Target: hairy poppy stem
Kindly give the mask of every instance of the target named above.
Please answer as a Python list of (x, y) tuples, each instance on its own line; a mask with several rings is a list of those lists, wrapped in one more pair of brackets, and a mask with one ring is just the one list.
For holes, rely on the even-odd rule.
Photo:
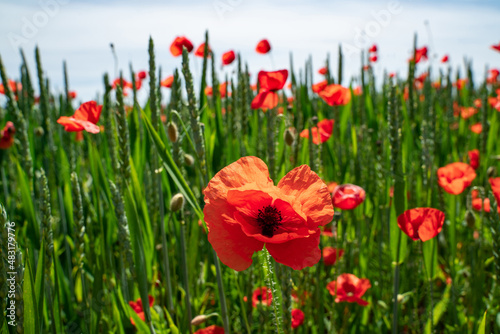
[[(272, 303), (274, 319), (274, 324), (277, 334), (284, 334), (285, 332), (283, 321), (282, 297), (281, 291), (276, 288), (280, 286), (276, 283), (275, 275), (273, 270), (274, 264), (271, 258), (272, 258), (267, 249), (265, 249), (259, 253), (259, 257), (265, 274), (268, 288), (271, 289), (273, 299)], [(287, 334), (289, 331), (287, 327)]]

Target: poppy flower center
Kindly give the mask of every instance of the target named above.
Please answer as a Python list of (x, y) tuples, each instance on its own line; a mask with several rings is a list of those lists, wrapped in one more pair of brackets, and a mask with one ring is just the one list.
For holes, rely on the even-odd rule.
[(267, 237), (272, 238), (276, 229), (282, 225), (282, 219), (281, 212), (272, 206), (269, 205), (258, 211), (257, 221), (259, 225), (262, 229), (262, 235)]

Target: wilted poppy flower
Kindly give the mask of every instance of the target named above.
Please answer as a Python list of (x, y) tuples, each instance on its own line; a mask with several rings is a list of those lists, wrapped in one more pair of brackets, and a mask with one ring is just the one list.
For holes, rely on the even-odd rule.
[(318, 72), (318, 73), (322, 75), (326, 75), (327, 72), (327, 68), (325, 67), (323, 67), (319, 69)]
[(10, 148), (14, 143), (14, 136), (16, 131), (15, 127), (13, 123), (9, 121), (6, 124), (2, 131), (0, 133), (0, 149), (4, 150)]
[(336, 281), (328, 282), (327, 288), (332, 296), (336, 296), (335, 301), (337, 303), (346, 301), (351, 303), (355, 302), (362, 306), (366, 306), (370, 303), (360, 298), (365, 294), (365, 293), (371, 286), (369, 279), (361, 279), (352, 274), (345, 273), (338, 276)]
[(65, 116), (61, 116), (56, 122), (64, 126), (65, 131), (70, 132), (75, 132), (84, 130), (90, 133), (100, 133), (100, 128), (96, 125), (99, 120), (102, 108), (103, 107), (99, 105), (94, 101), (90, 101), (81, 105), (75, 112), (73, 116), (69, 117)]
[(260, 91), (251, 103), (251, 109), (270, 109), (275, 108), (278, 104), (278, 96), (275, 91), (282, 89), (286, 82), (288, 75), (288, 70), (280, 70), (278, 71), (268, 72), (264, 71), (260, 71), (258, 75), (258, 80), (260, 87)]
[(333, 206), (343, 210), (350, 210), (354, 209), (361, 204), (365, 200), (366, 194), (363, 188), (356, 185), (350, 184), (344, 184), (337, 187), (334, 191), (332, 197)]
[(468, 151), (469, 163), (469, 164), (475, 171), (479, 166), (479, 164), (480, 154), (478, 149), (473, 149), (475, 150)]
[(496, 44), (495, 46), (495, 44), (491, 46), (492, 49), (500, 52), (500, 43)]
[[(145, 321), (145, 316), (144, 312), (141, 297), (134, 302), (135, 301), (129, 301), (129, 304), (142, 321)], [(149, 304), (150, 307), (152, 307), (154, 302), (154, 298), (152, 296), (148, 296)], [(131, 322), (135, 327), (135, 323), (132, 317), (130, 319)]]
[(415, 53), (415, 63), (419, 63), (422, 60), (427, 60), (428, 58), (428, 50), (426, 46), (425, 46), (421, 48), (416, 50)]
[(378, 50), (377, 45), (375, 44), (373, 44), (369, 49), (368, 51), (371, 53), (377, 52)]
[(172, 75), (168, 76), (168, 77), (161, 81), (160, 85), (162, 86), (160, 87), (171, 88), (174, 80), (174, 76)]
[(378, 58), (377, 55), (372, 55), (374, 56), (369, 57), (369, 62), (377, 62)]
[(318, 83), (312, 85), (312, 90), (314, 93), (318, 93), (320, 92), (328, 86), (328, 82), (329, 81), (325, 80)]
[[(492, 189), (492, 191), (498, 203), (500, 203), (500, 177), (496, 177), (498, 178), (489, 178), (489, 182)], [(500, 205), (499, 206), (500, 208)]]
[(252, 299), (252, 305), (255, 309), (259, 303), (266, 306), (270, 306), (272, 302), (272, 298), (273, 300), (271, 289), (266, 288), (268, 287), (263, 286), (263, 287), (256, 288), (253, 292)]
[(480, 134), (482, 131), (482, 125), (479, 121), (478, 123), (471, 125), (470, 128), (471, 131), (477, 134)]
[(344, 105), (349, 103), (351, 99), (351, 93), (349, 89), (337, 84), (330, 84), (318, 93), (321, 98), (330, 106), (339, 106)]
[(332, 247), (326, 246), (328, 247), (323, 248), (322, 252), (324, 265), (331, 266), (335, 265), (336, 261), (340, 259), (343, 255), (345, 250), (341, 249), (337, 249)]
[(476, 174), (473, 168), (469, 165), (465, 163), (461, 162), (454, 162), (438, 169), (437, 172), (438, 180), (438, 184), (447, 192), (451, 194), (457, 195), (462, 193), (466, 187), (468, 187), (476, 177)]
[(448, 55), (444, 55), (441, 60), (441, 63), (445, 63), (449, 61), (449, 59)]
[(407, 210), (397, 218), (399, 228), (413, 240), (420, 240), (424, 242), (433, 238), (441, 231), (444, 222), (445, 216), (443, 212), (437, 209), (431, 208), (417, 208), (413, 209)]
[(263, 39), (257, 44), (256, 48), (256, 52), (261, 54), (265, 54), (269, 52), (271, 49), (271, 47), (269, 42), (267, 39)]
[(269, 176), (269, 172), (265, 163), (257, 157), (244, 157), (224, 168), (215, 175), (203, 192), (205, 196), (204, 218), (209, 231), (208, 239), (222, 262), (236, 271), (241, 271), (251, 266), (253, 253), (259, 251), (265, 245), (271, 256), (278, 262), (297, 270), (316, 264), (321, 259), (321, 252), (318, 247), (320, 239), (320, 227), (327, 224), (333, 220), (333, 210), (326, 185), (306, 164), (296, 168), (287, 173), (275, 187)]
[(201, 329), (197, 330), (194, 334), (224, 334), (224, 328), (215, 325), (211, 325), (211, 326)]
[(222, 61), (223, 65), (228, 65), (232, 63), (235, 59), (235, 54), (233, 50), (227, 52), (222, 55)]
[(292, 309), (291, 313), (292, 319), (292, 327), (293, 329), (298, 327), (304, 323), (305, 317), (304, 312), (299, 309)]
[[(200, 57), (204, 57), (205, 45), (207, 44), (203, 43), (196, 49), (195, 54), (195, 56)], [(206, 56), (210, 57), (211, 50), (209, 45), (208, 50), (208, 55)]]
[[(311, 130), (313, 138), (313, 143), (318, 145), (327, 141), (331, 136), (333, 132), (334, 120), (325, 119), (319, 122), (316, 127), (312, 127)], [(309, 138), (309, 129), (305, 129), (300, 133), (300, 137), (305, 138)]]
[(182, 55), (183, 46), (184, 47), (186, 47), (187, 51), (190, 52), (194, 49), (193, 44), (186, 37), (182, 36), (180, 37), (176, 37), (172, 44), (171, 43), (170, 50), (171, 54), (175, 57)]

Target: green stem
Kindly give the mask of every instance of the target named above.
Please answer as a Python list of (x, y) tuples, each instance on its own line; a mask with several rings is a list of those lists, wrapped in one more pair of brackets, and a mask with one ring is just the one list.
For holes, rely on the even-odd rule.
[(398, 295), (399, 287), (400, 265), (399, 261), (400, 255), (401, 236), (402, 234), (401, 229), (398, 234), (398, 244), (397, 251), (395, 268), (394, 272), (393, 295), (393, 319), (392, 332), (393, 334), (397, 334), (398, 322)]
[[(264, 271), (266, 275), (267, 284), (268, 288), (272, 290), (272, 298), (273, 296), (272, 304), (274, 319), (274, 324), (277, 334), (284, 334), (285, 330), (283, 324), (282, 296), (278, 288), (279, 286), (276, 281), (273, 270), (274, 264), (271, 258), (272, 258), (267, 249), (264, 249), (259, 255), (260, 261), (263, 266)], [(287, 327), (287, 333), (290, 331)]]
[(214, 249), (212, 249), (214, 258), (214, 262), (216, 270), (217, 281), (219, 297), (221, 308), (222, 317), (224, 328), (224, 332), (227, 334), (231, 334), (230, 330), (229, 323), (227, 308), (222, 277), (221, 269), (219, 259)]
[(181, 234), (181, 256), (183, 276), (185, 293), (185, 299), (188, 318), (188, 323), (189, 333), (192, 334), (192, 325), (191, 327), (192, 314), (190, 300), (189, 288), (188, 267), (187, 259), (186, 254), (187, 252), (185, 238), (185, 224), (184, 219), (182, 219), (180, 232)]

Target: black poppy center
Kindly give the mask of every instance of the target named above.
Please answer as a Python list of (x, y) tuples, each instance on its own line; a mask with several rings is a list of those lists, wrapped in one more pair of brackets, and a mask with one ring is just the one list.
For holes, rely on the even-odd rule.
[(262, 235), (270, 238), (273, 237), (275, 231), (278, 227), (282, 225), (282, 219), (281, 212), (274, 207), (269, 205), (258, 211), (257, 221), (259, 225), (262, 229)]

